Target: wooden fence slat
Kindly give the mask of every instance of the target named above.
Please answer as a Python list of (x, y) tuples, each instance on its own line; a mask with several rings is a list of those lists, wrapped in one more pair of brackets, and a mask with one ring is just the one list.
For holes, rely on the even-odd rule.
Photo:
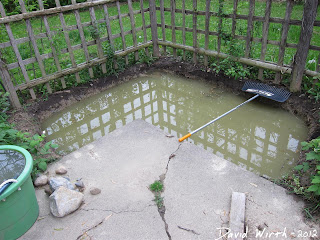
[[(176, 7), (175, 0), (171, 0), (171, 18), (172, 34), (172, 42), (175, 43), (176, 43), (176, 39), (175, 22), (175, 11)], [(176, 59), (177, 56), (177, 53), (175, 48), (173, 48), (173, 55)]]
[[(112, 30), (111, 27), (109, 14), (107, 5), (105, 4), (103, 5), (104, 15), (104, 20), (106, 24), (108, 37), (108, 40), (112, 50), (114, 51), (115, 49), (114, 43), (113, 39), (116, 37), (112, 34)], [(117, 69), (118, 69), (117, 61), (113, 60), (114, 68)]]
[[(84, 33), (81, 21), (81, 19), (80, 15), (79, 10), (74, 10), (74, 13), (76, 20), (79, 33), (82, 46), (82, 50), (83, 49), (86, 61), (88, 63), (90, 62), (90, 58), (87, 44)], [(94, 69), (90, 68), (88, 69), (90, 78), (94, 78), (94, 75), (93, 70)], [(71, 0), (72, 5), (73, 4), (76, 4), (76, 0)]]
[[(51, 32), (47, 17), (48, 16), (43, 16), (42, 18), (46, 29), (46, 33), (49, 40), (52, 53), (56, 66), (58, 71), (61, 71), (61, 68), (58, 57), (56, 50), (53, 44), (54, 42), (54, 40), (52, 38), (52, 32)], [(43, 1), (42, 0), (38, 0), (39, 6), (41, 11), (42, 10), (44, 9)], [(66, 87), (65, 81), (63, 76), (60, 80), (63, 88), (67, 88)]]
[(234, 39), (236, 27), (236, 22), (237, 12), (238, 0), (234, 0), (233, 8), (232, 23), (232, 28), (231, 33), (232, 31), (232, 36)]
[[(35, 55), (36, 58), (42, 75), (42, 77), (46, 77), (45, 67), (44, 67), (37, 44), (37, 43), (34, 36), (33, 30), (31, 24), (31, 20), (29, 19), (25, 19), (28, 35), (29, 36)], [(23, 0), (19, 0), (19, 2), (21, 9), (22, 13), (27, 13), (26, 8)], [(47, 83), (45, 84), (49, 93), (52, 93), (52, 90), (49, 83)]]
[[(54, 74), (48, 75), (44, 78), (40, 78), (33, 80), (35, 81), (30, 81), (27, 83), (21, 84), (16, 87), (17, 90), (24, 90), (24, 89), (33, 87), (38, 85), (55, 79), (64, 76), (77, 73), (78, 72), (93, 66), (95, 66), (106, 62), (110, 60), (109, 59), (108, 57), (104, 57), (103, 59), (96, 58), (91, 60), (90, 63), (83, 63), (74, 68), (75, 67), (68, 68)], [(136, 48), (129, 48), (128, 47), (126, 51), (121, 51), (115, 52), (115, 56), (118, 57), (123, 57), (135, 51), (151, 46), (154, 43), (150, 41), (148, 42), (143, 44), (139, 44)]]
[[(124, 52), (125, 50), (126, 52), (126, 45), (124, 32), (123, 27), (122, 19), (121, 14), (120, 5), (119, 1), (116, 2), (117, 8), (119, 19), (120, 30), (121, 38)], [(129, 56), (125, 56), (125, 61), (127, 65), (129, 64), (128, 57)]]
[[(260, 61), (264, 61), (265, 59), (266, 54), (268, 37), (269, 27), (269, 23), (271, 12), (271, 6), (272, 0), (267, 0), (266, 2), (265, 17), (264, 15), (265, 20), (263, 24), (262, 37), (261, 52), (260, 57)], [(263, 80), (263, 73), (264, 69), (262, 68), (260, 68), (258, 74), (258, 78), (259, 80)]]
[[(98, 56), (101, 60), (104, 56), (104, 54), (103, 50), (100, 36), (99, 27), (98, 28), (95, 12), (94, 7), (89, 7), (89, 11), (91, 20), (92, 26), (94, 29), (95, 33), (94, 35), (97, 47), (98, 55)], [(106, 65), (104, 62), (101, 66), (103, 74), (107, 74)], [(96, 0), (88, 0), (88, 2), (93, 2)]]
[[(23, 14), (8, 16), (0, 18), (0, 24), (15, 22), (30, 18), (36, 17), (40, 17), (45, 15), (49, 15), (72, 11), (76, 9), (82, 9), (90, 7), (98, 6), (113, 2), (116, 0), (98, 0), (100, 1), (90, 2), (78, 3), (75, 5), (70, 5), (52, 8), (39, 11), (34, 11)], [(278, 23), (282, 24), (284, 21), (284, 19), (277, 17), (270, 18), (270, 22), (274, 23)], [(290, 25), (296, 25), (301, 26), (301, 20), (292, 19), (290, 21)], [(253, 20), (256, 21), (264, 22), (264, 17), (258, 16), (254, 16)], [(242, 19), (247, 20), (249, 15), (243, 15), (239, 14), (236, 19)], [(227, 18), (232, 18), (233, 14), (225, 14), (224, 17)], [(320, 26), (320, 21), (318, 20), (314, 22), (314, 26)], [(205, 15), (205, 11), (199, 11), (198, 14), (201, 15)], [(186, 10), (186, 14), (192, 14), (192, 10)], [(109, 18), (112, 20), (117, 19), (117, 15)], [(170, 12), (172, 10), (169, 8), (163, 9)], [(213, 16), (218, 16), (218, 13), (212, 13)], [(179, 9), (175, 12), (180, 13), (183, 12)], [(126, 13), (122, 17), (128, 16), (130, 14)]]
[[(277, 64), (281, 66), (283, 65), (285, 50), (288, 33), (290, 27), (289, 23), (291, 14), (293, 8), (293, 4), (294, 4), (293, 0), (287, 0), (287, 3), (285, 17), (285, 21), (283, 25), (282, 23), (282, 31), (280, 44), (279, 49), (279, 53), (278, 60)], [(275, 78), (274, 83), (279, 84), (281, 81), (281, 76), (282, 76), (281, 72), (277, 72), (275, 75)]]
[(2, 59), (2, 56), (0, 51), (0, 76), (1, 78), (6, 91), (9, 92), (9, 98), (11, 103), (14, 108), (21, 108), (21, 104), (20, 102), (14, 86), (11, 80), (11, 78), (8, 70), (5, 63)]
[[(147, 41), (147, 36), (146, 27), (145, 18), (144, 11), (143, 0), (140, 0), (141, 18), (142, 16), (142, 28), (144, 36), (144, 43), (148, 42)], [(149, 56), (150, 56), (148, 48), (146, 48), (145, 51), (146, 55)]]
[[(166, 37), (165, 24), (164, 7), (164, 0), (160, 0), (160, 6), (161, 22), (162, 36), (162, 40), (165, 41), (166, 41)], [(163, 51), (166, 56), (167, 51), (166, 53), (167, 49), (166, 51), (166, 46), (163, 46)]]
[(114, 45), (112, 31), (110, 23), (110, 19), (108, 11), (107, 5), (103, 5), (104, 13), (104, 19), (106, 23), (107, 31), (109, 42), (112, 48), (114, 49)]
[(318, 4), (318, 0), (306, 0), (305, 2), (303, 16), (301, 31), (298, 46), (297, 51), (294, 58), (291, 77), (290, 91), (295, 92), (300, 91), (301, 87), (302, 79), (305, 71), (305, 67), (309, 48), (313, 31), (313, 27), (314, 23), (317, 13)]
[[(9, 23), (6, 23), (5, 25), (6, 29), (10, 42), (15, 54), (17, 59), (22, 73), (24, 78), (27, 83), (31, 81), (30, 80), (24, 64), (20, 53), (18, 47), (17, 43), (14, 37), (10, 26)], [(4, 17), (6, 16), (4, 8), (0, 0), (0, 12), (2, 17)], [(29, 91), (32, 98), (32, 99), (36, 99), (36, 96), (34, 90), (31, 88)]]
[(155, 0), (149, 0), (149, 10), (151, 27), (151, 31), (153, 46), (153, 56), (155, 57), (159, 57), (160, 55), (159, 51), (158, 38), (157, 24), (156, 7)]
[[(63, 13), (59, 13), (59, 17), (61, 24), (65, 39), (66, 42), (69, 55), (72, 65), (73, 68), (76, 68), (77, 66), (73, 52), (69, 36), (66, 25), (65, 19)], [(80, 77), (79, 72), (76, 72), (75, 74), (76, 80), (79, 84), (80, 82)], [(59, 7), (61, 6), (59, 0), (55, 0), (56, 6)]]
[(253, 19), (255, 8), (255, 0), (250, 0), (249, 5), (249, 11), (247, 27), (246, 44), (245, 53), (245, 57), (247, 58), (251, 57), (250, 56), (251, 41), (253, 29)]
[[(210, 15), (210, 0), (206, 0), (206, 7), (205, 24), (205, 50), (208, 50), (209, 40), (209, 31)], [(206, 54), (204, 57), (204, 65), (207, 66), (208, 66), (208, 57)]]
[(59, 1), (59, 6), (53, 8), (37, 11), (28, 12), (26, 13), (9, 16), (2, 18), (0, 18), (0, 24), (14, 22), (41, 16), (55, 14), (59, 13), (68, 12), (77, 9), (81, 9), (102, 5), (108, 3), (115, 2), (115, 0), (98, 0), (100, 1), (78, 3), (75, 5), (73, 5), (61, 6)]
[[(133, 42), (133, 46), (136, 47), (137, 45), (137, 40), (136, 31), (134, 15), (133, 13), (132, 0), (128, 0), (128, 4), (129, 14), (131, 25), (132, 34)], [(138, 61), (139, 59), (139, 53), (137, 52), (134, 53), (135, 57), (135, 61)]]
[[(198, 48), (197, 37), (197, 0), (193, 0), (193, 46), (196, 50)], [(193, 60), (196, 65), (197, 63), (197, 54), (195, 51), (193, 54)]]
[[(232, 60), (237, 61), (245, 65), (255, 66), (255, 67), (268, 69), (277, 72), (282, 71), (286, 71), (289, 75), (290, 73), (291, 75), (292, 69), (289, 65), (288, 67), (282, 66), (277, 66), (276, 64), (268, 62), (261, 62), (258, 60), (250, 59), (242, 57), (238, 58), (236, 58), (230, 55), (223, 53), (215, 51), (210, 50), (206, 50), (203, 48), (198, 48), (197, 50), (198, 54), (201, 54), (225, 59), (227, 58), (231, 58)], [(191, 46), (186, 46), (179, 44), (166, 41), (167, 42), (159, 41), (160, 46), (161, 45), (165, 45), (167, 46), (192, 52), (197, 51)], [(305, 70), (305, 73), (310, 76), (314, 77), (315, 76), (319, 76), (319, 73), (314, 71), (309, 70)]]
[(221, 42), (222, 26), (222, 22), (223, 6), (223, 0), (219, 0), (218, 17), (219, 17), (218, 26), (218, 38), (217, 47), (217, 51), (220, 52), (221, 48)]
[[(186, 27), (185, 29), (186, 22), (185, 18), (186, 12), (185, 6), (186, 8), (185, 0), (182, 0), (182, 37), (183, 45), (186, 45)], [(185, 62), (186, 58), (186, 52), (187, 51), (183, 50), (183, 59)]]

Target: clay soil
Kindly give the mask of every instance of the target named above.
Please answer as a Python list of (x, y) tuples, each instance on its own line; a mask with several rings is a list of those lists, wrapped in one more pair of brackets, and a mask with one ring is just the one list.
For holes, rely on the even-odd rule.
[[(222, 75), (218, 75), (201, 65), (195, 65), (189, 62), (183, 62), (170, 58), (162, 57), (150, 66), (143, 64), (135, 65), (129, 68), (118, 76), (110, 76), (93, 80), (89, 83), (66, 90), (53, 93), (45, 100), (40, 97), (35, 101), (29, 100), (25, 107), (17, 111), (12, 111), (9, 121), (16, 124), (16, 128), (20, 130), (29, 132), (32, 134), (41, 133), (41, 122), (49, 117), (53, 114), (83, 99), (91, 96), (112, 87), (127, 81), (147, 72), (158, 71), (165, 71), (196, 80), (200, 78), (209, 82), (213, 82), (220, 87), (225, 88), (237, 95), (247, 95), (248, 99), (252, 94), (245, 93), (240, 90), (246, 80), (236, 80)], [(280, 103), (262, 97), (255, 99), (271, 106), (282, 108), (298, 116), (302, 117), (309, 129), (307, 141), (320, 136), (319, 116), (320, 104), (309, 98), (304, 94), (294, 92), (286, 102)], [(272, 85), (271, 81), (266, 83)], [(276, 86), (280, 88), (285, 86)]]

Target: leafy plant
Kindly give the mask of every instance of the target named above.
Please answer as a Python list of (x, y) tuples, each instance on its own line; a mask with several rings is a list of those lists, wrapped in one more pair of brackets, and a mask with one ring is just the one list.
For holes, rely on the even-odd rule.
[(154, 200), (158, 208), (162, 208), (163, 206), (163, 197), (159, 196), (161, 195), (156, 195)]
[(226, 52), (231, 56), (219, 61), (214, 60), (210, 65), (210, 66), (214, 72), (218, 73), (222, 72), (226, 75), (235, 78), (235, 79), (244, 78), (248, 76), (250, 72), (249, 72), (248, 68), (246, 68), (240, 63), (236, 61), (236, 57), (237, 58), (241, 57), (241, 53), (243, 52), (243, 46), (236, 39), (232, 38), (232, 35), (228, 33), (221, 31), (219, 34), (221, 38), (224, 42), (225, 48), (226, 46)]
[(154, 192), (161, 192), (163, 189), (163, 184), (159, 181), (155, 181), (154, 183), (150, 185), (150, 190)]
[(307, 78), (304, 79), (303, 90), (306, 92), (311, 96), (318, 102), (320, 98), (320, 76), (316, 76), (312, 78), (305, 77)]
[(154, 193), (155, 197), (153, 201), (155, 201), (156, 204), (159, 209), (163, 207), (163, 197), (161, 197), (161, 193), (163, 190), (163, 184), (159, 181), (155, 181), (154, 183), (150, 184), (149, 189)]
[(7, 111), (8, 111), (10, 106), (10, 102), (8, 101), (9, 93), (6, 93), (0, 92), (0, 104), (1, 108), (0, 113), (0, 122), (2, 122), (6, 121), (8, 117), (7, 115)]
[(307, 191), (312, 192), (319, 197), (320, 193), (320, 137), (314, 139), (309, 142), (301, 142), (302, 148), (304, 151), (310, 150), (306, 155), (306, 160), (309, 161), (314, 161), (313, 172), (312, 176), (311, 177), (311, 185), (307, 190)]
[[(0, 145), (14, 145), (19, 146), (27, 150), (32, 154), (33, 158), (33, 164), (32, 177), (35, 178), (38, 173), (47, 169), (47, 163), (52, 160), (46, 156), (50, 153), (51, 149), (57, 148), (59, 146), (50, 142), (43, 144), (45, 138), (45, 134), (41, 135), (36, 134), (32, 136), (26, 132), (22, 132), (14, 128), (14, 125), (7, 122), (8, 117), (7, 110), (1, 113), (0, 118)], [(8, 98), (8, 94), (0, 94), (0, 109), (8, 109), (10, 105)]]

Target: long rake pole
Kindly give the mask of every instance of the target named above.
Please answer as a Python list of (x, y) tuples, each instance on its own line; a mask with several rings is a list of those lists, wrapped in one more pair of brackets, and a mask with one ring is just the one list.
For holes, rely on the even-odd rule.
[(211, 124), (227, 115), (240, 107), (249, 102), (260, 96), (261, 95), (257, 94), (239, 105), (228, 111), (211, 121), (202, 126), (195, 130), (180, 138), (179, 141), (180, 142), (188, 138), (192, 135), (206, 127)]

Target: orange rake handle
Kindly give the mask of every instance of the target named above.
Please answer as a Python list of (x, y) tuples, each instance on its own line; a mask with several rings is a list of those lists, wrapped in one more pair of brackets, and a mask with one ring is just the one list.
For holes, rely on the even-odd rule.
[(181, 142), (188, 138), (193, 134), (189, 133), (188, 134), (184, 136), (179, 139), (179, 142)]

